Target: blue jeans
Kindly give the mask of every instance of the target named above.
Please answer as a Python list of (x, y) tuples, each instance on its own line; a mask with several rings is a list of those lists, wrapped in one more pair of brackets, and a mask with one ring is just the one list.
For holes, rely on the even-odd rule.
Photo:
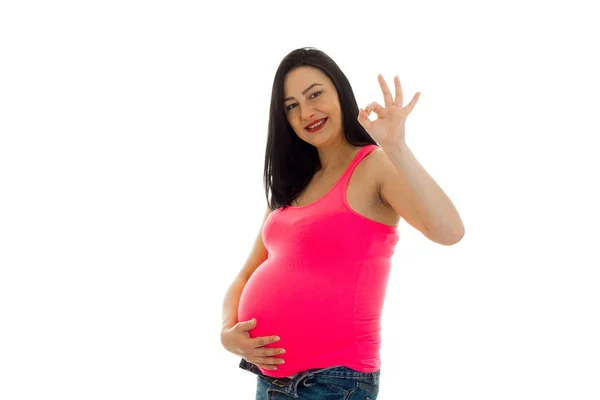
[(241, 358), (239, 367), (258, 375), (257, 380), (256, 400), (280, 400), (294, 398), (309, 400), (325, 399), (332, 400), (375, 400), (379, 391), (380, 377), (380, 370), (373, 372), (360, 372), (344, 366), (337, 366), (321, 369), (311, 369), (300, 372), (292, 378), (275, 378), (263, 374), (257, 366)]

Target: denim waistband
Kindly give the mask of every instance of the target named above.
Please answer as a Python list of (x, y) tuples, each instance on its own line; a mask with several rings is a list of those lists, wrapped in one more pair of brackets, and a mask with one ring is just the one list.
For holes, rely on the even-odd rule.
[(370, 379), (380, 378), (380, 370), (373, 372), (365, 372), (357, 371), (341, 365), (324, 368), (309, 369), (298, 373), (291, 378), (287, 377), (273, 377), (263, 374), (261, 370), (255, 365), (242, 358), (239, 365), (239, 368), (246, 370), (269, 380), (283, 382), (287, 383), (300, 376), (314, 375), (315, 374), (338, 377), (372, 378)]
[(297, 391), (298, 387), (301, 383), (305, 386), (311, 386), (310, 380), (315, 376), (328, 377), (335, 377), (355, 380), (373, 385), (379, 381), (380, 374), (380, 370), (373, 372), (360, 372), (341, 365), (324, 368), (309, 369), (299, 372), (291, 378), (287, 377), (276, 378), (263, 374), (258, 367), (242, 358), (239, 365), (240, 368), (251, 372), (259, 376), (259, 378), (268, 381), (272, 388), (268, 390), (277, 391), (283, 393), (294, 398), (298, 397)]

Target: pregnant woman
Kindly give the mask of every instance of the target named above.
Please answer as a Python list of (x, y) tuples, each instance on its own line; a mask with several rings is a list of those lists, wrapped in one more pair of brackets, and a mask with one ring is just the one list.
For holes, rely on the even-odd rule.
[[(442, 245), (453, 245), (465, 235), (462, 221), (452, 202), (416, 159), (405, 142), (405, 120), (416, 104), (419, 94), (404, 108), (400, 80), (395, 77), (395, 98), (382, 76), (378, 77), (386, 106), (373, 102), (363, 110), (358, 107), (349, 81), (334, 61), (322, 51), (312, 48), (301, 48), (293, 51), (284, 58), (276, 73), (272, 90), (264, 175), (268, 206), (252, 250), (244, 266), (226, 293), (223, 306), (222, 344), (226, 349), (242, 358), (239, 367), (257, 375), (256, 399), (286, 398), (319, 399), (376, 399), (380, 381), (381, 318), (393, 253), (398, 239), (398, 224), (401, 217), (431, 240)], [(372, 122), (368, 117), (374, 111), (378, 118)]]

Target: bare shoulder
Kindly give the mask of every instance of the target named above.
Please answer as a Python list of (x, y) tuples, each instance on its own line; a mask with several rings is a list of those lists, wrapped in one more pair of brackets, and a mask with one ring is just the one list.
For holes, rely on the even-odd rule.
[(397, 226), (399, 221), (399, 216), (392, 207), (384, 202), (380, 195), (380, 176), (382, 172), (386, 167), (385, 163), (388, 158), (380, 147), (377, 147), (372, 150), (361, 160), (351, 178), (351, 183), (347, 193), (348, 203), (353, 210), (366, 218), (391, 226)]
[(373, 150), (370, 166), (370, 172), (376, 184), (379, 198), (381, 203), (390, 213), (393, 212), (398, 216), (402, 218), (409, 224), (429, 238), (428, 230), (422, 221), (419, 214), (420, 210), (408, 193), (401, 185), (402, 180), (399, 172), (396, 168), (383, 149), (380, 147)]
[(381, 147), (377, 146), (363, 159), (366, 172), (368, 175), (368, 179), (375, 183), (376, 194), (379, 200), (384, 204), (390, 206), (381, 199), (380, 188), (383, 181), (383, 177), (387, 174), (395, 172), (389, 168), (393, 168), (389, 160)]

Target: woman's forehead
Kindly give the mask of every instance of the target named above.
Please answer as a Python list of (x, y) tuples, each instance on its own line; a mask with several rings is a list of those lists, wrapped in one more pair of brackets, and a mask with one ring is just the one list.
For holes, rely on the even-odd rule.
[(288, 95), (288, 93), (293, 96), (296, 92), (299, 94), (311, 85), (317, 83), (326, 86), (331, 85), (331, 82), (327, 75), (317, 68), (306, 66), (302, 66), (294, 69), (287, 73), (284, 80), (284, 94)]

